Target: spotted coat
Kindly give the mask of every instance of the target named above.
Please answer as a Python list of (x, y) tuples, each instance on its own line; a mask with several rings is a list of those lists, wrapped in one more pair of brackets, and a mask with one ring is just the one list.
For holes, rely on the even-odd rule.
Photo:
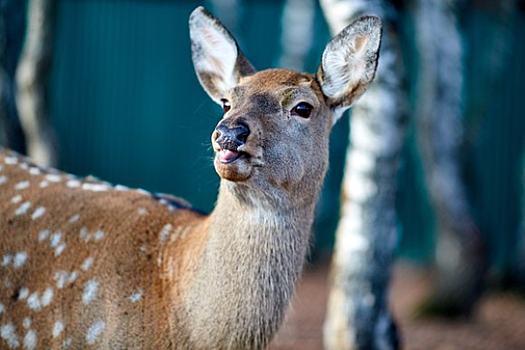
[[(173, 270), (174, 259), (180, 267), (186, 263), (168, 252), (186, 243), (194, 221), (202, 216), (189, 209), (189, 205), (173, 197), (153, 195), (145, 191), (115, 186), (89, 178), (83, 179), (49, 169), (41, 168), (13, 152), (0, 148), (0, 348), (52, 349), (93, 347), (100, 348), (171, 348), (173, 337), (165, 333), (179, 322), (173, 318), (170, 307), (159, 307), (164, 299), (155, 296), (171, 293), (175, 295), (181, 291), (166, 288), (170, 279), (176, 278), (177, 270)], [(154, 337), (133, 337), (129, 334), (148, 334), (147, 328)], [(104, 333), (112, 333), (112, 338), (104, 337)], [(168, 275), (165, 271), (176, 272)]]

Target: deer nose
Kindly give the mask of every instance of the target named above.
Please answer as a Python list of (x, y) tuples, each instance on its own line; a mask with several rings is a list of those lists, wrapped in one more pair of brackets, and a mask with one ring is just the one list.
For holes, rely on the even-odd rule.
[(237, 124), (232, 127), (225, 123), (220, 123), (215, 129), (217, 136), (216, 141), (219, 145), (223, 143), (234, 143), (239, 146), (245, 143), (250, 133), (248, 126), (244, 124)]

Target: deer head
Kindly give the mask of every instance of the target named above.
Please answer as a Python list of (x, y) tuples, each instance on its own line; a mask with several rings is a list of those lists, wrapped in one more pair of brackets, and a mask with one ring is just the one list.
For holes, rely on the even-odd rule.
[(243, 55), (235, 39), (221, 23), (200, 6), (190, 16), (190, 30), (193, 63), (200, 83), (211, 98), (223, 108), (224, 114), (212, 135), (212, 142), (215, 153), (214, 167), (223, 180), (261, 190), (265, 193), (283, 190), (287, 192), (304, 193), (315, 193), (327, 169), (329, 132), (345, 110), (362, 95), (374, 77), (378, 58), (381, 34), (381, 23), (377, 17), (370, 16), (362, 17), (346, 28), (326, 46), (317, 74), (310, 74), (281, 69), (271, 69), (257, 72)]

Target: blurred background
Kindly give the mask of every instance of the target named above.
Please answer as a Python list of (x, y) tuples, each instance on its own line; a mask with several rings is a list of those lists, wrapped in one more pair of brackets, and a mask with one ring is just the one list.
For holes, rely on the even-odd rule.
[[(220, 181), (213, 168), (210, 135), (222, 113), (201, 88), (192, 68), (187, 21), (191, 10), (203, 4), (227, 26), (239, 42), (244, 54), (258, 70), (278, 66), (316, 73), (324, 47), (332, 36), (320, 2), (312, 0), (221, 0), (210, 1), (154, 0), (0, 0), (0, 144), (32, 155), (40, 161), (77, 175), (93, 175), (111, 182), (181, 196), (203, 211), (212, 210)], [(406, 93), (405, 139), (398, 165), (396, 200), (396, 259), (403, 263), (394, 269), (394, 316), (400, 317), (401, 332), (412, 348), (525, 348), (525, 329), (500, 327), (493, 332), (504, 340), (485, 343), (457, 343), (460, 334), (449, 342), (442, 335), (444, 324), (459, 330), (458, 321), (411, 322), (407, 319), (434, 309), (423, 301), (425, 288), (432, 288), (428, 272), (436, 265), (436, 242), (444, 225), (439, 222), (458, 219), (440, 213), (444, 205), (432, 196), (432, 172), (450, 155), (462, 192), (461, 204), (467, 206), (474, 233), (481, 237), (484, 266), (480, 269), (485, 287), (476, 287), (476, 292), (500, 290), (523, 291), (525, 276), (525, 164), (524, 160), (525, 118), (525, 2), (516, 0), (398, 1), (384, 2), (391, 12), (403, 68), (403, 86)], [(289, 325), (278, 338), (275, 348), (320, 348), (321, 327), (326, 301), (326, 265), (333, 248), (340, 209), (341, 189), (350, 131), (348, 115), (336, 125), (331, 142), (330, 168), (317, 211), (309, 276), (298, 297), (317, 298), (318, 315), (290, 317), (313, 328), (304, 330)], [(437, 123), (439, 130), (418, 122), (425, 91), (425, 58), (423, 10), (443, 7), (454, 20), (459, 38), (461, 67), (454, 76), (458, 79), (460, 113), (446, 125)], [(523, 301), (514, 291), (511, 299), (498, 299), (488, 308), (497, 315), (510, 314), (509, 325), (525, 317)], [(455, 146), (443, 154), (423, 142), (436, 132), (445, 144), (450, 136)], [(425, 32), (444, 45), (436, 55), (447, 55), (447, 36), (440, 35), (441, 27), (435, 26)], [(438, 101), (428, 107), (437, 112), (448, 109)], [(437, 82), (434, 90), (446, 92), (449, 86)], [(448, 74), (445, 67), (436, 76)], [(459, 316), (471, 316), (470, 309)], [(481, 327), (467, 332), (480, 333)], [(431, 328), (420, 329), (422, 323)]]

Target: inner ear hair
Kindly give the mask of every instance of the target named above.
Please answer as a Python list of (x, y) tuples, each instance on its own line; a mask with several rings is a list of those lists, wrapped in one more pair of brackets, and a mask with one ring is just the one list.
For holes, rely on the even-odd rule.
[(192, 12), (189, 22), (193, 64), (198, 77), (201, 84), (210, 97), (216, 102), (220, 104), (227, 91), (232, 88), (237, 84), (241, 77), (255, 73), (253, 66), (248, 62), (239, 49), (237, 42), (228, 30), (221, 22), (202, 7), (199, 7)]
[[(324, 52), (317, 76), (318, 81), (327, 100), (334, 110), (344, 110), (348, 108), (363, 94), (375, 75), (381, 39), (381, 22), (379, 18), (374, 16), (363, 16), (345, 28), (328, 43)], [(340, 111), (336, 115), (342, 115)]]

